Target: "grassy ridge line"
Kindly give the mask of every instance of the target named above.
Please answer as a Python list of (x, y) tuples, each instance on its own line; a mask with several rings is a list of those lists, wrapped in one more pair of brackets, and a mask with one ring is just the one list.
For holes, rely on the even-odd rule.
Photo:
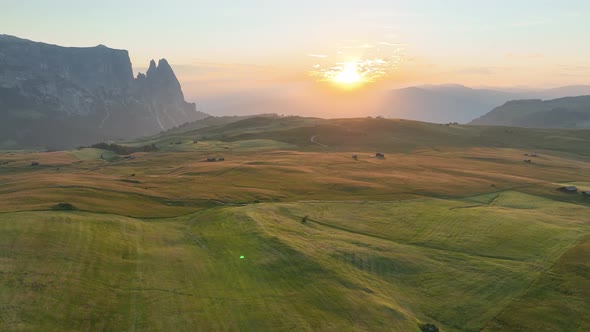
[(362, 149), (380, 150), (384, 152), (412, 152), (422, 148), (438, 149), (445, 147), (472, 147), (476, 146), (499, 147), (510, 147), (541, 151), (575, 152), (581, 155), (590, 156), (585, 146), (590, 139), (590, 130), (537, 129), (508, 127), (456, 125), (450, 126), (405, 120), (355, 118), (357, 119), (326, 119), (291, 117), (253, 117), (223, 125), (208, 127), (176, 133), (174, 138), (157, 136), (146, 140), (131, 143), (132, 145), (150, 143), (157, 143), (161, 148), (174, 150), (174, 140), (188, 141), (199, 140), (207, 141), (218, 140), (229, 142), (236, 142), (255, 139), (263, 139), (291, 144), (293, 150), (323, 151), (323, 149), (309, 140), (315, 135), (322, 135), (322, 144), (329, 146), (331, 151), (348, 151)]
[[(236, 141), (255, 138), (262, 138), (276, 140), (296, 145), (302, 148), (315, 146), (309, 139), (314, 135), (321, 135), (323, 144), (330, 146), (334, 150), (347, 148), (372, 147), (386, 152), (401, 151), (410, 151), (423, 147), (439, 147), (448, 146), (465, 147), (469, 146), (514, 147), (539, 150), (574, 151), (587, 156), (589, 152), (584, 147), (584, 143), (590, 142), (590, 130), (555, 130), (502, 127), (463, 126), (448, 126), (403, 120), (375, 119), (336, 119), (320, 121), (303, 126), (298, 126), (274, 129), (270, 125), (265, 132), (248, 132), (250, 122), (242, 121), (233, 123), (231, 128), (215, 128), (220, 133), (224, 133), (222, 139), (228, 141)], [(279, 123), (281, 119), (267, 119)], [(241, 126), (242, 133), (237, 130)], [(552, 139), (546, 140), (549, 135)]]

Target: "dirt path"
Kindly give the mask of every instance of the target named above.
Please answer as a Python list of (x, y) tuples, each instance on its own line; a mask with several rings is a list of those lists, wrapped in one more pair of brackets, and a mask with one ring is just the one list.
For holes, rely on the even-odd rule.
[(325, 148), (328, 148), (328, 146), (326, 145), (315, 141), (315, 138), (319, 135), (315, 135), (311, 137), (310, 140), (312, 143), (316, 144)]

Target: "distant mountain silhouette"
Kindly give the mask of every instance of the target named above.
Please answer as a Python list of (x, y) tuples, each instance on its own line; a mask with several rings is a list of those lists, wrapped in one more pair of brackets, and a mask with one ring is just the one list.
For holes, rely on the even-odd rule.
[(575, 85), (573, 86), (567, 86), (549, 89), (541, 91), (536, 94), (536, 99), (544, 99), (542, 100), (556, 99), (571, 96), (579, 96), (590, 95), (590, 85)]
[(508, 102), (477, 119), (473, 120), (470, 124), (483, 125), (498, 125), (528, 127), (549, 128), (590, 128), (590, 96), (580, 96), (576, 97), (569, 97), (550, 100), (545, 101), (541, 100), (517, 100)]
[(281, 94), (279, 89), (271, 89), (246, 93), (236, 93), (213, 97), (202, 96), (199, 100), (202, 108), (205, 112), (215, 115), (249, 115), (265, 113), (271, 113), (321, 117), (380, 116), (440, 123), (456, 122), (467, 123), (485, 114), (496, 107), (511, 100), (526, 99), (552, 99), (562, 97), (590, 94), (590, 86), (570, 86), (544, 90), (508, 88), (496, 89), (491, 88), (475, 89), (456, 84), (446, 84), (444, 85), (423, 85), (381, 92), (365, 93), (360, 96), (355, 92), (326, 97), (305, 93), (290, 95)]
[(157, 66), (153, 59), (147, 72), (134, 79), (128, 51), (111, 49), (103, 45), (85, 48), (65, 47), (36, 42), (0, 34), (0, 148), (62, 148), (121, 138), (132, 138), (156, 133), (184, 123), (206, 117), (203, 113), (197, 112), (194, 104), (185, 102), (181, 87), (171, 67), (165, 59), (160, 60)]
[(428, 85), (392, 90), (386, 98), (381, 114), (394, 117), (438, 123), (451, 122), (466, 123), (485, 114), (496, 107), (511, 100), (522, 99), (550, 99), (562, 97), (590, 94), (590, 86), (571, 86), (545, 90), (475, 89), (453, 84), (445, 85)]

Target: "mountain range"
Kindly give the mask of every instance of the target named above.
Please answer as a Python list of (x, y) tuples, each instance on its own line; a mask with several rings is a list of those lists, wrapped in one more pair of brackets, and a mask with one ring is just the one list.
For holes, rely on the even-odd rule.
[[(301, 92), (293, 95), (283, 94), (271, 89), (249, 93), (236, 93), (213, 97), (202, 96), (199, 100), (199, 105), (206, 112), (213, 115), (249, 115), (269, 113), (326, 117), (357, 117), (370, 115), (438, 123), (458, 122), (467, 123), (482, 116), (497, 107), (509, 101), (527, 99), (540, 99), (545, 100), (571, 96), (590, 95), (590, 85), (567, 86), (548, 89), (516, 88), (472, 88), (456, 84), (444, 84), (440, 85), (423, 85), (365, 93), (340, 94), (336, 97), (317, 95)], [(289, 87), (284, 89), (297, 91), (298, 87)]]
[(128, 139), (156, 133), (184, 123), (204, 118), (206, 114), (197, 111), (195, 104), (186, 102), (180, 84), (168, 62), (162, 58), (157, 64), (153, 59), (146, 73), (134, 77), (128, 51), (112, 49), (102, 45), (94, 47), (64, 47), (26, 40), (6, 35), (0, 35), (0, 148), (65, 148), (118, 138)]
[(418, 86), (392, 90), (387, 94), (378, 111), (379, 114), (393, 117), (439, 123), (452, 122), (466, 123), (482, 116), (497, 107), (513, 100), (532, 99), (551, 99), (571, 96), (590, 95), (590, 86), (571, 86), (549, 89), (476, 89), (454, 84), (432, 85)]
[(590, 128), (590, 96), (579, 96), (577, 97), (568, 97), (550, 100), (517, 100), (508, 102), (501, 106), (494, 109), (488, 113), (472, 121), (470, 124), (481, 125), (496, 125), (545, 128)]
[[(6, 35), (0, 35), (0, 149), (34, 148), (59, 149), (118, 139), (131, 139), (155, 134), (207, 117), (207, 114), (197, 111), (195, 104), (186, 102), (181, 86), (172, 68), (166, 59), (151, 62), (145, 74), (134, 75), (128, 51), (109, 48), (103, 45), (92, 47), (65, 47), (37, 42)], [(212, 98), (203, 98), (200, 102), (206, 112), (216, 115), (247, 115), (268, 113), (341, 117), (375, 115), (438, 123), (454, 122), (480, 124), (572, 128), (587, 127), (586, 99), (570, 99), (544, 102), (540, 100), (583, 95), (590, 95), (590, 85), (570, 86), (551, 89), (476, 89), (454, 84), (426, 85), (389, 90), (384, 93), (343, 95), (329, 102), (320, 97), (303, 94), (282, 94), (280, 89)]]

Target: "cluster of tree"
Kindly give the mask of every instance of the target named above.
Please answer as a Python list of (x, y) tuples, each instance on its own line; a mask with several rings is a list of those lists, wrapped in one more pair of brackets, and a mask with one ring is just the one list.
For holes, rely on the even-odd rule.
[(90, 146), (92, 148), (102, 149), (112, 151), (120, 155), (128, 155), (137, 152), (151, 152), (158, 151), (157, 145), (153, 144), (147, 145), (139, 147), (119, 145), (118, 144), (101, 142)]
[(65, 202), (60, 202), (52, 207), (52, 210), (63, 211), (69, 211), (76, 210), (76, 209), (72, 204)]

